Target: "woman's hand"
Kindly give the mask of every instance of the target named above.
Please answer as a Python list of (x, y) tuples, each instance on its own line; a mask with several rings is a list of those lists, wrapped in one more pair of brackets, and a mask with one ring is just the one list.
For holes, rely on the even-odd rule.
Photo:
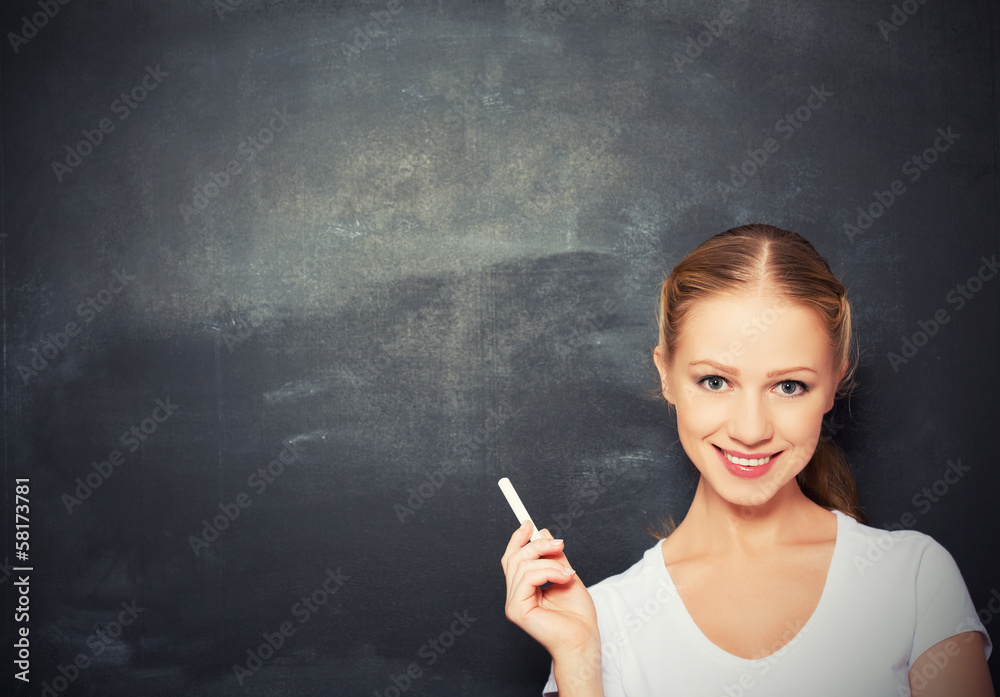
[[(531, 522), (525, 522), (511, 537), (501, 561), (506, 577), (507, 595), (505, 608), (507, 618), (523, 629), (547, 649), (555, 662), (576, 662), (585, 656), (600, 655), (600, 640), (595, 606), (589, 592), (570, 566), (563, 552), (563, 543), (552, 539), (547, 530), (540, 531), (542, 538), (531, 542)], [(540, 588), (546, 583), (554, 584), (546, 588)]]

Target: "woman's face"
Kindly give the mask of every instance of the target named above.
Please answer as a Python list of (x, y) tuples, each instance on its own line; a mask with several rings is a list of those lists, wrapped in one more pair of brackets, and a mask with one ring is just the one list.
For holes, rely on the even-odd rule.
[(827, 332), (812, 309), (768, 295), (748, 294), (735, 296), (720, 296), (699, 302), (689, 312), (669, 366), (657, 348), (654, 355), (667, 401), (676, 407), (680, 442), (708, 485), (724, 499), (739, 506), (758, 506), (768, 501), (805, 467), (817, 446), (823, 415), (832, 408), (839, 379)]

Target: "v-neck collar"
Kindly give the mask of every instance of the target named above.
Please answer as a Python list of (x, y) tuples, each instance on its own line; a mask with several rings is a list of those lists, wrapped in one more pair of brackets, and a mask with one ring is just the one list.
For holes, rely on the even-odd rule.
[(738, 665), (748, 665), (767, 659), (777, 653), (792, 649), (806, 638), (822, 619), (829, 606), (834, 604), (842, 574), (840, 570), (844, 562), (842, 558), (848, 545), (844, 538), (846, 527), (854, 520), (842, 512), (834, 510), (837, 520), (836, 538), (822, 593), (818, 602), (809, 618), (792, 639), (774, 652), (765, 656), (749, 659), (740, 657), (726, 651), (710, 640), (698, 626), (684, 604), (663, 560), (662, 539), (650, 552), (655, 554), (659, 562), (658, 566), (661, 576), (660, 580), (679, 599), (677, 614), (684, 628), (703, 649), (721, 660)]

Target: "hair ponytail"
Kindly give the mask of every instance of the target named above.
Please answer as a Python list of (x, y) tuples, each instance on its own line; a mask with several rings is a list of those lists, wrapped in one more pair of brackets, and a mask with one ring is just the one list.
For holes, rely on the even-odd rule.
[(841, 448), (831, 440), (826, 440), (821, 437), (814, 453), (808, 464), (796, 477), (798, 484), (805, 495), (819, 505), (829, 510), (838, 510), (852, 517), (863, 524), (868, 522), (867, 516), (860, 504), (858, 493), (852, 471)]

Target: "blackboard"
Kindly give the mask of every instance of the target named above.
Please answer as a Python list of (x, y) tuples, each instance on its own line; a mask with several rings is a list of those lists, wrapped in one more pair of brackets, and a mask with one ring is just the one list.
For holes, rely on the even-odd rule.
[[(654, 297), (664, 274), (702, 239), (737, 224), (769, 221), (811, 239), (851, 289), (861, 349), (860, 387), (828, 420), (827, 428), (848, 453), (872, 524), (930, 533), (954, 555), (990, 633), (1000, 628), (1000, 528), (995, 515), (1000, 281), (995, 279), (998, 248), (998, 12), (990, 2), (787, 3), (577, 0), (450, 1), (182, 0), (124, 3), (36, 0), (3, 3), (2, 237), (4, 338), (3, 615), (6, 694), (155, 695), (539, 695), (549, 664), (545, 652), (504, 618), (500, 555), (516, 522), (495, 484), (509, 475), (538, 523), (558, 529), (583, 580), (593, 582), (629, 567), (653, 542), (644, 528), (685, 511), (697, 482), (664, 406), (651, 397)], [(20, 628), (29, 629), (28, 685), (16, 677)]]

